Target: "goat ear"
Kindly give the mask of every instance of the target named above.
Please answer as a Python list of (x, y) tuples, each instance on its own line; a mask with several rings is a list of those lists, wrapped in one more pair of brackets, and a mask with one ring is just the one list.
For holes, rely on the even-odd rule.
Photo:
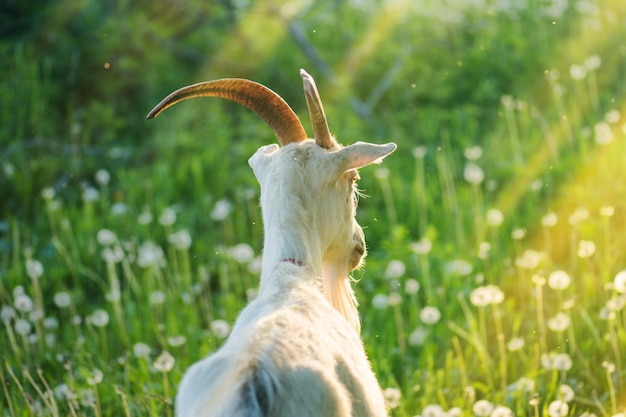
[(335, 153), (342, 159), (341, 168), (341, 173), (351, 169), (357, 169), (373, 163), (381, 163), (383, 159), (394, 151), (397, 147), (395, 143), (389, 143), (382, 145), (374, 144), (363, 142), (357, 142), (349, 146), (345, 147)]
[(260, 176), (264, 170), (263, 168), (266, 166), (269, 157), (279, 150), (279, 146), (276, 144), (272, 144), (264, 146), (260, 148), (249, 158), (248, 163), (258, 180)]

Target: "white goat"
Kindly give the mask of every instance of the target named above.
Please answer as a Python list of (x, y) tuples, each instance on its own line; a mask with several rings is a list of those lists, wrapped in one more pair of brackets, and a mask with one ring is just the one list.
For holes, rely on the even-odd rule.
[(172, 93), (149, 113), (148, 118), (156, 117), (160, 112), (184, 99), (201, 96), (221, 97), (237, 102), (255, 111), (273, 130), (282, 146), (274, 144), (262, 147), (248, 160), (261, 187), (261, 205), (265, 228), (263, 263), (259, 295), (240, 314), (226, 343), (215, 353), (191, 366), (183, 377), (176, 400), (178, 417), (243, 416), (303, 417), (324, 416), (387, 416), (383, 395), (366, 356), (359, 334), (360, 326), (354, 293), (350, 285), (349, 271), (359, 266), (366, 253), (363, 231), (355, 219), (356, 210), (355, 183), (358, 178), (357, 168), (379, 162), (396, 148), (396, 144), (377, 145), (360, 142), (342, 148), (330, 134), (320, 99), (313, 78), (301, 69), (309, 113), (312, 121), (315, 139), (307, 139), (304, 129), (293, 111), (277, 94), (260, 84), (244, 79), (223, 79), (187, 86)]

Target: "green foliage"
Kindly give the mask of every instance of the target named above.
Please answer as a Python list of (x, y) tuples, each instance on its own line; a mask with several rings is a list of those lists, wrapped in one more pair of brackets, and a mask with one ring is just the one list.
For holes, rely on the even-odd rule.
[(177, 105), (152, 122), (144, 116), (164, 95), (185, 84), (222, 77), (247, 77), (273, 88), (295, 109), (310, 132), (298, 69), (303, 66), (317, 79), (331, 129), (342, 143), (395, 141), (400, 149), (380, 166), (363, 168), (360, 185), (370, 197), (360, 199), (358, 219), (365, 228), (370, 256), (364, 271), (355, 273), (363, 330), (363, 339), (394, 416), (477, 415), (505, 415), (616, 415), (624, 410), (626, 378), (625, 238), (619, 231), (626, 227), (623, 174), (626, 59), (624, 6), (608, 0), (565, 2), (530, 0), (526, 2), (332, 1), (277, 3), (269, 1), (51, 1), (32, 4), (8, 0), (0, 9), (0, 197), (1, 415), (172, 415), (177, 382), (187, 366), (221, 346), (228, 329), (257, 286), (262, 236), (257, 187), (246, 160), (259, 146), (275, 141), (270, 131), (254, 114), (232, 103), (202, 99)]

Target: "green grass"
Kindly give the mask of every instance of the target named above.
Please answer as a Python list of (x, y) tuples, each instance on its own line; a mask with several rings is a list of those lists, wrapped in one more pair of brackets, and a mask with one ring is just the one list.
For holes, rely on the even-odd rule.
[[(399, 149), (380, 166), (362, 169), (360, 186), (369, 197), (360, 201), (358, 220), (365, 228), (370, 253), (364, 270), (355, 273), (365, 345), (394, 416), (622, 416), (626, 411), (626, 299), (626, 211), (623, 163), (626, 152), (626, 52), (624, 48), (626, 9), (616, 2), (601, 0), (571, 4), (561, 15), (546, 2), (532, 1), (514, 11), (493, 3), (475, 8), (451, 1), (443, 10), (437, 4), (342, 2), (293, 3), (280, 18), (270, 1), (226, 7), (198, 1), (176, 2), (175, 12), (143, 1), (134, 9), (122, 0), (109, 9), (92, 2), (51, 4), (36, 11), (13, 10), (27, 25), (0, 38), (1, 97), (0, 126), (0, 343), (0, 416), (173, 416), (176, 385), (189, 365), (220, 347), (237, 315), (258, 287), (262, 234), (257, 185), (245, 161), (259, 146), (275, 141), (268, 128), (246, 109), (216, 100), (185, 102), (151, 122), (143, 120), (148, 110), (175, 87), (205, 79), (239, 75), (262, 82), (279, 93), (307, 120), (297, 68), (305, 67), (317, 80), (332, 131), (343, 141), (397, 142)], [(268, 36), (260, 37), (249, 31), (267, 25)], [(294, 42), (298, 28), (305, 37)]]

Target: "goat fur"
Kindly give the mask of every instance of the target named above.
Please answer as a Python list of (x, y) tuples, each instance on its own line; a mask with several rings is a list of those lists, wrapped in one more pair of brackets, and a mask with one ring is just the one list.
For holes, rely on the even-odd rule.
[(283, 146), (271, 145), (262, 147), (248, 160), (261, 187), (261, 205), (265, 228), (263, 266), (258, 297), (242, 310), (227, 341), (217, 352), (191, 366), (181, 382), (176, 400), (177, 417), (256, 417), (387, 416), (384, 397), (372, 370), (359, 335), (360, 327), (354, 294), (349, 282), (349, 270), (357, 266), (365, 255), (363, 232), (355, 219), (356, 209), (354, 179), (358, 177), (357, 168), (380, 161), (395, 149), (395, 144), (377, 145), (362, 142), (329, 150), (320, 147), (311, 139)]

